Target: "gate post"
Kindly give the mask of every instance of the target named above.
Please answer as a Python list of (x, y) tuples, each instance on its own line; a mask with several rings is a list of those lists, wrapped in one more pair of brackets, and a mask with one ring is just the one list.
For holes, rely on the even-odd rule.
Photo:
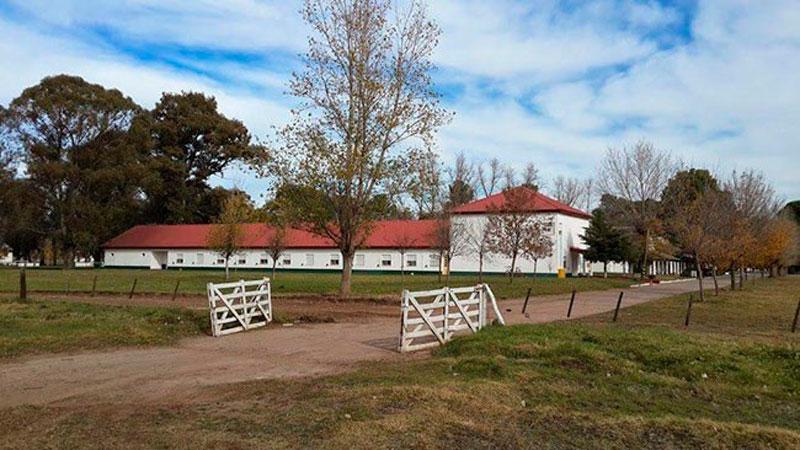
[(406, 351), (405, 336), (406, 324), (408, 313), (408, 299), (409, 291), (404, 289), (402, 293), (401, 306), (401, 323), (400, 332), (399, 351), (402, 352)]
[(448, 321), (449, 323), (449, 305), (451, 298), (451, 291), (449, 287), (444, 287), (444, 294), (445, 299), (444, 310), (443, 333), (444, 340), (447, 341), (449, 338)]

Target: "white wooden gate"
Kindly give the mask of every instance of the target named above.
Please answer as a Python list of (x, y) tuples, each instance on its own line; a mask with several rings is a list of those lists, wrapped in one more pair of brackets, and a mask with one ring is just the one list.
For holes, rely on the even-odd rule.
[(209, 303), (212, 332), (215, 337), (264, 326), (273, 320), (271, 297), (271, 286), (268, 277), (261, 280), (224, 283), (218, 284), (208, 283), (207, 287)]
[(454, 334), (463, 331), (476, 332), (487, 324), (487, 302), (490, 302), (496, 319), (500, 324), (506, 325), (498, 307), (495, 296), (488, 285), (480, 284), (472, 287), (452, 288), (446, 287), (436, 290), (412, 292), (403, 290), (400, 342), (399, 351), (405, 352), (438, 346), (450, 340)]

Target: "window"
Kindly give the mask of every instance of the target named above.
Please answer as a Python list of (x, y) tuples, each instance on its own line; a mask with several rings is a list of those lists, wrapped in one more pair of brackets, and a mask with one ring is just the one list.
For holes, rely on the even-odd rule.
[(340, 258), (338, 254), (330, 254), (330, 259), (329, 263), (331, 266), (335, 266), (338, 267), (340, 263)]
[(390, 267), (392, 264), (392, 259), (391, 255), (387, 254), (383, 254), (381, 258), (381, 266), (384, 267)]
[(291, 255), (285, 255), (283, 258), (282, 263), (284, 266), (288, 266), (292, 264), (292, 262)]
[(223, 258), (217, 258), (216, 263), (219, 264), (225, 264), (225, 259)]
[(182, 253), (178, 253), (176, 256), (175, 264), (183, 264), (184, 262), (184, 254)]
[(306, 266), (314, 266), (315, 262), (314, 254), (306, 254), (305, 261)]
[(197, 259), (196, 257), (197, 263), (197, 264), (202, 265), (204, 264), (204, 254), (202, 253), (197, 253)]
[(265, 255), (263, 255), (260, 257), (259, 264), (264, 265), (268, 265), (269, 263), (269, 258)]
[(355, 257), (355, 266), (358, 267), (364, 267), (365, 265), (365, 255), (363, 254), (356, 254)]
[(417, 255), (412, 254), (410, 255), (406, 255), (406, 266), (409, 267), (417, 267)]
[(438, 254), (430, 254), (429, 257), (429, 267), (438, 269), (440, 266), (440, 258)]
[(240, 257), (238, 260), (238, 264), (241, 265), (245, 265), (247, 264), (247, 260), (246, 257)]

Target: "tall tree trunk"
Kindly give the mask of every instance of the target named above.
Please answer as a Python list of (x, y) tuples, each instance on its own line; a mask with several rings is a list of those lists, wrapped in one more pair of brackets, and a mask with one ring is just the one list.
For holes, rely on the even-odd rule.
[(342, 251), (343, 261), (343, 268), (341, 277), (340, 292), (340, 297), (345, 298), (351, 296), (351, 287), (353, 263), (355, 252), (346, 252)]
[(704, 302), (705, 297), (704, 297), (703, 274), (701, 264), (699, 257), (695, 254), (694, 256), (697, 273), (697, 277), (699, 284), (699, 301)]
[(479, 256), (479, 283), (483, 284), (483, 260), (484, 258), (483, 253), (480, 253)]
[(730, 271), (730, 275), (731, 291), (735, 291), (736, 289), (736, 268), (734, 264), (731, 264)]
[(744, 268), (740, 268), (739, 271), (739, 288), (740, 290), (744, 288)]
[(538, 263), (538, 259), (534, 259), (534, 264), (533, 279), (534, 283), (536, 280), (536, 276), (538, 269), (537, 270)]
[(442, 277), (443, 259), (444, 257), (442, 252), (440, 252), (439, 255), (439, 266), (437, 269), (437, 280), (440, 285), (441, 285), (442, 281)]
[(715, 296), (719, 296), (719, 285), (717, 275), (717, 266), (715, 265), (713, 266), (712, 267), (712, 276), (714, 284), (714, 288)]
[(271, 280), (273, 281), (275, 280), (276, 270), (276, 263), (277, 263), (275, 259), (273, 259), (271, 274)]
[(510, 283), (513, 284), (513, 281), (515, 273), (517, 255), (515, 254), (513, 255), (512, 256), (512, 260), (510, 274)]
[(642, 264), (641, 275), (642, 279), (646, 278), (648, 274), (648, 267), (649, 245), (650, 230), (651, 229), (647, 228), (645, 233), (645, 237), (643, 251), (643, 259)]
[(603, 278), (606, 279), (608, 278), (608, 273), (607, 268), (608, 262), (606, 261), (604, 261), (603, 266)]
[(225, 271), (226, 281), (228, 281), (230, 277), (229, 276), (229, 257), (226, 257), (225, 260)]

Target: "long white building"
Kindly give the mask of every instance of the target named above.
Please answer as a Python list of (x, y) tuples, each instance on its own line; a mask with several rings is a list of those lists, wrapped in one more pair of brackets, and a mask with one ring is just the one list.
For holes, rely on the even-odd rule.
[[(167, 269), (200, 269), (223, 268), (225, 260), (207, 246), (208, 235), (213, 225), (141, 225), (133, 228), (104, 244), (104, 266), (109, 267), (136, 267), (156, 270)], [(393, 220), (377, 222), (361, 248), (355, 255), (354, 271), (398, 272), (403, 268), (408, 272), (439, 272), (445, 268), (435, 244), (436, 220)], [(586, 274), (597, 268), (583, 259), (585, 246), (580, 237), (589, 223), (589, 214), (556, 201), (538, 192), (530, 191), (522, 211), (534, 215), (551, 224), (550, 230), (553, 246), (551, 256), (536, 261), (536, 272), (542, 274), (556, 274), (561, 268), (571, 275)], [(277, 261), (277, 268), (283, 270), (315, 270), (336, 271), (342, 269), (342, 257), (335, 245), (328, 239), (300, 229), (289, 229), (286, 235), (285, 250)], [(274, 231), (264, 224), (247, 224), (245, 230), (242, 251), (229, 262), (231, 267), (250, 269), (265, 269), (273, 267), (267, 248)], [(454, 209), (451, 221), (471, 233), (480, 233), (493, 211), (501, 210), (507, 202), (506, 193), (499, 193)], [(479, 261), (476, 252), (465, 250), (453, 258), (450, 268), (453, 273), (479, 272)], [(483, 271), (489, 273), (505, 273), (510, 270), (511, 260), (495, 253), (484, 258)], [(520, 257), (517, 262), (517, 271), (531, 275), (534, 271), (534, 261)]]

